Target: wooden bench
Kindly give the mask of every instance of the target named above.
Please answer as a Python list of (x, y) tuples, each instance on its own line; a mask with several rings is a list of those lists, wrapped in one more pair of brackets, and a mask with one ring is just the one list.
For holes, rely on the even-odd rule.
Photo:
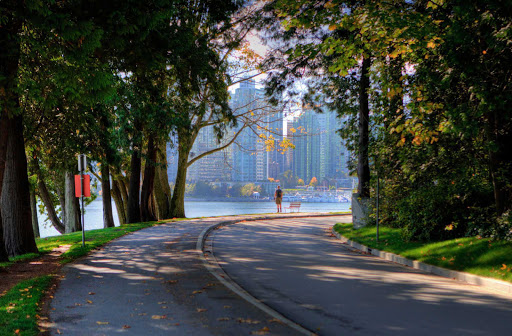
[(301, 204), (301, 202), (291, 202), (289, 206), (287, 207), (285, 207), (285, 212), (287, 208), (288, 210), (289, 208), (289, 212), (294, 212), (291, 210), (296, 209), (296, 212), (299, 212)]

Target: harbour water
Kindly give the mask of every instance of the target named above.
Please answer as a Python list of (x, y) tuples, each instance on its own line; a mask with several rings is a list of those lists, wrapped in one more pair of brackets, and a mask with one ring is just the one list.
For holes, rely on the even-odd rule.
[[(219, 202), (197, 201), (185, 201), (185, 211), (188, 218), (201, 217), (221, 216), (247, 214), (264, 213), (271, 213), (276, 211), (276, 206), (273, 201), (263, 202)], [(85, 219), (85, 230), (99, 229), (103, 227), (103, 209), (101, 197), (86, 206)], [(348, 211), (350, 208), (350, 203), (301, 203), (300, 212), (333, 212)], [(40, 233), (42, 237), (54, 236), (59, 234), (49, 222), (45, 222), (46, 216), (40, 214), (39, 219)], [(116, 226), (119, 226), (119, 221), (114, 203), (113, 204), (113, 213)], [(283, 208), (289, 205), (289, 203), (283, 202)]]

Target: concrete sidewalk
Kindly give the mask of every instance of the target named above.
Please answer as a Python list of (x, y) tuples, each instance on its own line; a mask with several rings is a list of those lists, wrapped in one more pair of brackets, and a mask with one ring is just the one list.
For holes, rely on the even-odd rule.
[(241, 298), (220, 283), (204, 266), (201, 259), (201, 252), (196, 249), (198, 237), (205, 228), (226, 221), (240, 221), (258, 218), (273, 218), (282, 214), (261, 216), (237, 216), (221, 218), (210, 218), (171, 223), (142, 230), (116, 240), (86, 258), (65, 267), (64, 276), (52, 300), (50, 316), (52, 335), (220, 335), (296, 335), (297, 331), (275, 319)]
[(512, 315), (512, 295), (492, 291), (478, 286), (466, 284), (406, 267), (366, 254), (355, 252), (332, 235), (331, 228), (334, 223), (352, 220), (347, 216), (339, 217), (269, 220), (239, 223), (222, 227), (212, 232), (209, 239), (216, 260), (231, 279), (247, 292), (272, 309), (303, 327), (320, 335), (510, 335), (510, 328), (507, 322)]

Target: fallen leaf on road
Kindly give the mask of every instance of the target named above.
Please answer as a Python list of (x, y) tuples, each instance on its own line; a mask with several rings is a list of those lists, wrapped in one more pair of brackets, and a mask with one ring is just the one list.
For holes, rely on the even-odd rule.
[(87, 294), (91, 295), (95, 295), (95, 293), (94, 292), (90, 292)]
[(284, 323), (280, 320), (276, 318), (274, 318), (267, 321), (270, 323), (277, 323), (281, 324)]
[(198, 310), (196, 311), (201, 313), (202, 312), (206, 312), (207, 310), (208, 309), (200, 308), (195, 309)]
[(227, 305), (226, 306), (225, 304), (224, 309), (228, 309), (233, 308), (231, 306)]
[(152, 315), (152, 317), (150, 318), (155, 319), (164, 319), (168, 316), (164, 315)]
[(259, 324), (260, 322), (260, 321), (248, 319), (239, 318), (236, 320), (240, 323), (253, 324)]
[(94, 303), (90, 300), (86, 300), (87, 303), (91, 304)]
[(99, 325), (108, 325), (109, 323), (110, 322), (105, 322), (97, 321), (96, 323)]
[(132, 327), (128, 325), (124, 325), (123, 328), (124, 329), (128, 329)]
[(256, 335), (265, 335), (269, 333), (270, 331), (271, 330), (267, 327), (265, 327), (261, 329), (260, 330), (251, 332), (251, 334)]
[(231, 319), (228, 317), (222, 317), (217, 319), (219, 321), (228, 321)]
[(192, 293), (193, 294), (199, 294), (203, 292), (202, 290), (197, 290)]
[(168, 281), (167, 282), (167, 283), (171, 284), (175, 284), (179, 281), (177, 280), (170, 280)]
[(159, 305), (166, 304), (168, 303), (165, 301), (161, 301), (163, 302), (158, 302)]
[(60, 334), (62, 334), (60, 330), (58, 329), (57, 328), (57, 333)]

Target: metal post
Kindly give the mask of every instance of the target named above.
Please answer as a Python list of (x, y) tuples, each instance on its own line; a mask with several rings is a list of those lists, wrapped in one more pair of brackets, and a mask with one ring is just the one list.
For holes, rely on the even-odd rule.
[(86, 158), (84, 154), (80, 154), (79, 157), (79, 168), (80, 172), (81, 188), (81, 193), (80, 191), (81, 199), (81, 203), (82, 231), (82, 246), (84, 249), (85, 245), (85, 220), (84, 213), (85, 215), (84, 202), (84, 174), (86, 167), (85, 168), (86, 162)]
[(379, 176), (377, 171), (377, 187), (376, 206), (376, 241), (378, 244), (379, 240)]

